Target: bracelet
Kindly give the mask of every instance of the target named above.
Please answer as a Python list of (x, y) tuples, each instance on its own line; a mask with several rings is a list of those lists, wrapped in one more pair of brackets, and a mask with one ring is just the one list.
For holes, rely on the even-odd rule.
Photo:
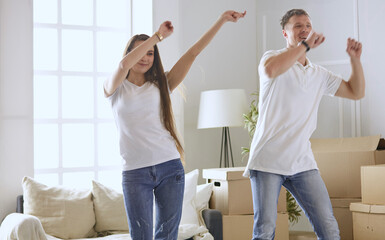
[(306, 51), (307, 53), (310, 49), (309, 45), (304, 41), (306, 40), (304, 40), (300, 43), (302, 44), (306, 47)]
[(155, 31), (155, 35), (158, 37), (159, 41), (162, 41), (164, 37), (157, 31), (156, 33)]

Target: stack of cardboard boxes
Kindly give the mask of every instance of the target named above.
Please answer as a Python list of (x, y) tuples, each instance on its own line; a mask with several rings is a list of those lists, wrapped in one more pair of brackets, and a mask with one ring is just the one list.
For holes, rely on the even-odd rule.
[(385, 239), (385, 165), (378, 165), (374, 166), (365, 166), (361, 167), (361, 179), (362, 199), (362, 203), (352, 203), (350, 206), (353, 216), (353, 230), (354, 240), (381, 240)]
[[(252, 238), (253, 224), (253, 206), (250, 180), (242, 176), (245, 169), (244, 167), (237, 167), (235, 168), (226, 168), (204, 169), (202, 174), (206, 181), (214, 184), (212, 196), (209, 203), (211, 209), (219, 209), (222, 213), (223, 219), (223, 240), (249, 240)], [(276, 225), (276, 235), (275, 239), (284, 240), (289, 240), (288, 221), (288, 215), (286, 211), (286, 192), (282, 187), (280, 194), (278, 204), (278, 213)]]
[(340, 229), (341, 240), (353, 240), (353, 222), (352, 215), (349, 209), (350, 204), (361, 202), (361, 178), (360, 176), (361, 166), (385, 164), (385, 151), (379, 150), (380, 142), (380, 136), (375, 136), (352, 138), (326, 139), (311, 139), (311, 144), (314, 155), (322, 177), (328, 190), (329, 195), (331, 199), (333, 210)]

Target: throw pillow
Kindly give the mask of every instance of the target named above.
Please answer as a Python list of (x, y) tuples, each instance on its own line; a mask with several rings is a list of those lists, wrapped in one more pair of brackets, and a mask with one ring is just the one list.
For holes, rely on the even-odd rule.
[(197, 188), (197, 183), (199, 174), (199, 170), (197, 169), (190, 172), (185, 175), (185, 189), (184, 196), (182, 214), (182, 218), (179, 227), (178, 240), (185, 239), (190, 239), (192, 236), (195, 239), (200, 239), (213, 240), (212, 235), (208, 231), (201, 216), (201, 210), (207, 207), (209, 200), (211, 196), (213, 186), (212, 183), (208, 184), (204, 184)]
[(196, 189), (199, 173), (199, 171), (200, 170), (196, 169), (186, 174), (185, 175), (185, 186), (184, 193), (183, 206), (181, 220), (180, 225), (189, 224), (194, 224), (199, 226), (199, 222), (195, 204)]
[(105, 186), (98, 182), (93, 180), (91, 185), (93, 186), (92, 191), (94, 199), (93, 200), (95, 212), (96, 220), (95, 230), (98, 232), (109, 231), (113, 230), (120, 231), (128, 231), (128, 223), (124, 204), (123, 195), (122, 193), (119, 193), (112, 189)]
[(47, 240), (46, 235), (40, 221), (37, 217), (25, 214), (17, 213), (11, 213), (4, 219), (0, 226), (0, 239), (7, 240), (28, 239), (32, 239)]
[(213, 189), (213, 183), (209, 183), (205, 184), (202, 184), (197, 186), (197, 190), (196, 194), (195, 203), (197, 212), (199, 212), (204, 209), (209, 208), (208, 203), (211, 197)]
[(24, 213), (35, 216), (39, 219), (46, 233), (55, 237), (66, 239), (75, 238), (85, 238), (94, 236), (95, 234), (93, 227), (95, 223), (95, 216), (93, 207), (91, 190), (70, 189), (60, 186), (54, 187), (50, 187), (40, 183), (29, 177), (24, 177), (22, 181), (24, 198)]

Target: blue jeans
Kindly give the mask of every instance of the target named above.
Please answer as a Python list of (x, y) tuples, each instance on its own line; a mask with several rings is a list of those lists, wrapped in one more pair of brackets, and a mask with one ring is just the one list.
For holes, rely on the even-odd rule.
[(281, 175), (254, 170), (250, 170), (250, 178), (252, 191), (254, 211), (254, 219), (253, 240), (274, 239), (277, 214), (277, 206), (279, 194), (282, 185), (292, 194), (308, 218), (319, 240), (340, 240), (338, 224), (334, 217), (331, 202), (325, 185), (320, 175), (318, 170), (311, 170), (303, 172), (290, 176)]
[(178, 235), (178, 229), (181, 218), (184, 192), (184, 169), (180, 159), (175, 159), (157, 165), (128, 171), (123, 171), (122, 183), (123, 189), (125, 206), (128, 219), (130, 234), (133, 240), (153, 240), (153, 200), (155, 195), (156, 222), (155, 225), (155, 240), (176, 240)]

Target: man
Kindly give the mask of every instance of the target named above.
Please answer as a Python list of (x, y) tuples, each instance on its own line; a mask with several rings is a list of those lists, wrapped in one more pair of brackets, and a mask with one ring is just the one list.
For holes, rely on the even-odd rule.
[(340, 239), (338, 225), (333, 215), (332, 207), (326, 187), (320, 175), (311, 149), (310, 138), (316, 127), (317, 115), (319, 104), (323, 95), (337, 96), (356, 100), (364, 97), (365, 87), (365, 81), (362, 66), (360, 60), (362, 49), (361, 43), (349, 38), (347, 42), (347, 52), (350, 58), (352, 73), (348, 81), (346, 81), (322, 67), (314, 64), (305, 56), (308, 51), (319, 46), (324, 42), (325, 38), (322, 34), (313, 31), (310, 18), (306, 11), (299, 9), (291, 9), (281, 19), (282, 31), (287, 43), (287, 49), (269, 51), (264, 54), (259, 65), (260, 82), (259, 117), (251, 146), (249, 161), (244, 175), (250, 177), (252, 189), (254, 209), (254, 222), (253, 239), (274, 239), (278, 197), (282, 185), (292, 193), (310, 221), (319, 239), (335, 240)]

